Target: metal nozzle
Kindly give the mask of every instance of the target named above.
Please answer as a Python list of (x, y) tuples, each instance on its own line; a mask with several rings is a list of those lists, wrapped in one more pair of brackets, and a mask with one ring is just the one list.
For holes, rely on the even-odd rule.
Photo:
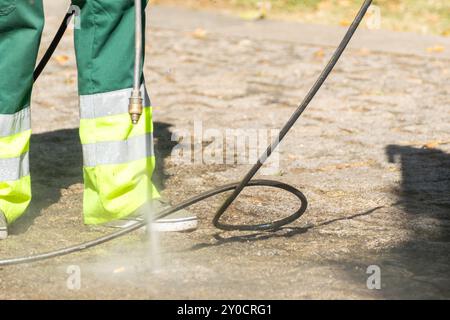
[(129, 112), (133, 125), (136, 125), (138, 123), (143, 111), (143, 101), (140, 90), (141, 84), (141, 75), (142, 71), (141, 67), (143, 51), (143, 45), (142, 41), (143, 37), (142, 18), (143, 13), (142, 6), (142, 0), (134, 0), (135, 10), (135, 56), (134, 71), (133, 90), (130, 98), (129, 105)]
[(133, 125), (135, 125), (138, 123), (143, 111), (143, 99), (141, 98), (140, 91), (133, 90), (132, 96), (130, 97), (129, 102), (129, 112)]

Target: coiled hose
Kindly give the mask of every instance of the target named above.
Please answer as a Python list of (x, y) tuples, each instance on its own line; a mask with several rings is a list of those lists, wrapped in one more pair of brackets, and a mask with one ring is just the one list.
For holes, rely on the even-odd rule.
[[(281, 182), (270, 180), (252, 180), (252, 179), (267, 159), (283, 139), (308, 106), (327, 78), (340, 58), (361, 22), (373, 0), (365, 0), (362, 6), (330, 60), (304, 99), (283, 127), (280, 132), (279, 136), (272, 142), (254, 165), (240, 182), (228, 184), (205, 192), (195, 196), (160, 212), (155, 215), (155, 219), (160, 219), (172, 213), (219, 194), (229, 191), (234, 191), (224, 202), (217, 211), (213, 219), (214, 226), (223, 230), (254, 231), (275, 230), (283, 226), (291, 223), (301, 217), (306, 210), (307, 206), (307, 200), (303, 193), (295, 187)], [(242, 191), (247, 187), (256, 187), (262, 186), (276, 188), (289, 192), (294, 195), (299, 199), (301, 204), (299, 209), (293, 214), (285, 218), (279, 220), (261, 224), (253, 225), (233, 225), (220, 222), (222, 216)], [(141, 222), (131, 226), (117, 231), (93, 240), (72, 246), (45, 253), (8, 259), (0, 260), (0, 266), (13, 265), (38, 261), (77, 252), (91, 247), (96, 246), (124, 235), (145, 226), (146, 222)], [(45, 66), (60, 40), (67, 24), (72, 14), (68, 13), (65, 18), (46, 54), (36, 70), (40, 72), (35, 77), (36, 80), (40, 73)]]

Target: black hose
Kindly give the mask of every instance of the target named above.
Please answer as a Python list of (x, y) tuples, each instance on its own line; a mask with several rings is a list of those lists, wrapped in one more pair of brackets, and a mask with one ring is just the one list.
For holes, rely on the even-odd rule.
[[(236, 226), (225, 224), (220, 222), (220, 218), (251, 180), (270, 156), (308, 106), (331, 72), (341, 56), (365, 15), (373, 0), (365, 0), (361, 8), (335, 52), (315, 83), (314, 84), (304, 99), (280, 131), (279, 136), (275, 139), (242, 180), (231, 195), (224, 202), (217, 212), (213, 220), (214, 226), (224, 230), (255, 230), (254, 226), (250, 226), (242, 225)], [(264, 230), (273, 229), (271, 224), (267, 224), (258, 226), (258, 230)]]
[[(279, 137), (275, 139), (256, 163), (240, 182), (226, 185), (204, 192), (156, 214), (154, 219), (159, 219), (179, 210), (219, 194), (233, 190), (233, 192), (224, 202), (214, 216), (213, 223), (215, 227), (224, 230), (247, 230), (252, 231), (271, 230), (275, 230), (300, 218), (306, 210), (307, 206), (307, 200), (303, 193), (294, 187), (281, 182), (269, 180), (251, 180), (293, 126), (312, 100), (323, 84), (335, 66), (354, 34), (365, 15), (373, 0), (365, 0), (360, 10), (327, 65), (302, 102), (280, 131)], [(289, 192), (297, 197), (301, 203), (300, 208), (293, 214), (283, 219), (262, 224), (252, 225), (231, 225), (220, 222), (221, 217), (246, 186), (247, 188), (252, 186), (263, 186), (281, 189)], [(98, 245), (126, 234), (145, 226), (146, 222), (142, 222), (90, 241), (69, 247), (41, 254), (8, 259), (0, 260), (0, 266), (11, 265), (33, 262), (64, 255), (83, 250)]]
[(38, 79), (41, 73), (44, 69), (60, 42), (73, 16), (75, 12), (69, 8), (66, 14), (57, 31), (57, 32), (48, 48), (40, 62), (36, 68), (33, 74), (33, 78), (34, 82)]
[[(0, 261), (0, 266), (28, 263), (68, 254), (79, 251), (98, 245), (116, 238), (131, 232), (145, 226), (147, 222), (139, 222), (139, 223), (93, 240), (77, 245), (41, 254), (16, 258), (6, 259)], [(280, 227), (284, 225), (292, 222), (300, 217), (305, 212), (307, 205), (306, 197), (297, 189), (289, 185), (280, 182), (268, 180), (254, 180), (249, 182), (248, 186), (264, 186), (277, 188), (285, 190), (295, 195), (301, 202), (301, 206), (293, 215), (278, 221), (267, 224), (273, 226), (271, 229)], [(205, 192), (186, 200), (155, 215), (155, 219), (159, 219), (172, 213), (219, 194), (235, 189), (238, 183), (232, 183)], [(254, 226), (256, 230), (262, 230), (258, 226)], [(259, 225), (265, 229), (266, 229), (266, 225)]]

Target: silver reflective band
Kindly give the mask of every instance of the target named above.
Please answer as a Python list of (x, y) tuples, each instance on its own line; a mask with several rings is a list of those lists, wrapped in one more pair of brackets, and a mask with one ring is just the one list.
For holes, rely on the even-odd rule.
[[(87, 95), (80, 96), (80, 118), (85, 119), (90, 119), (121, 114), (128, 113), (129, 98), (131, 97), (132, 87), (127, 89), (124, 89), (110, 92)], [(141, 85), (141, 93), (144, 100), (144, 107), (149, 107), (151, 103), (144, 85)]]
[(153, 144), (153, 133), (148, 133), (148, 134), (132, 137), (127, 140), (120, 141), (102, 142), (82, 145), (83, 151), (84, 167), (94, 167), (98, 165), (103, 165), (122, 164), (146, 158), (154, 155)]
[(4, 137), (13, 135), (31, 129), (31, 121), (30, 108), (29, 106), (16, 113), (12, 114), (0, 114), (0, 137)]
[(30, 174), (29, 167), (29, 153), (27, 152), (18, 157), (14, 158), (0, 158), (0, 182), (13, 181), (19, 180), (21, 178)]

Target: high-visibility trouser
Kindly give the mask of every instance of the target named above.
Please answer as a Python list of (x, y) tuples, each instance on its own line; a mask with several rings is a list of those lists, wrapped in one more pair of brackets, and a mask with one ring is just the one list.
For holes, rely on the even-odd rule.
[[(134, 212), (149, 200), (159, 196), (151, 180), (155, 164), (153, 145), (152, 110), (143, 79), (141, 89), (145, 102), (144, 112), (138, 125), (132, 126), (128, 112), (128, 101), (133, 83), (134, 49), (134, 5), (132, 0), (74, 0), (72, 4), (79, 7), (80, 15), (76, 24), (79, 28), (75, 30), (75, 42), (78, 71), (78, 83), (80, 99), (80, 137), (83, 148), (84, 197), (83, 204), (84, 221), (88, 224), (98, 224), (125, 217)], [(31, 199), (30, 176), (28, 162), (29, 141), (31, 133), (29, 106), (32, 86), (32, 75), (36, 60), (44, 19), (42, 1), (0, 0), (0, 208), (5, 214), (10, 224), (24, 213)], [(146, 0), (142, 0), (145, 8)]]

